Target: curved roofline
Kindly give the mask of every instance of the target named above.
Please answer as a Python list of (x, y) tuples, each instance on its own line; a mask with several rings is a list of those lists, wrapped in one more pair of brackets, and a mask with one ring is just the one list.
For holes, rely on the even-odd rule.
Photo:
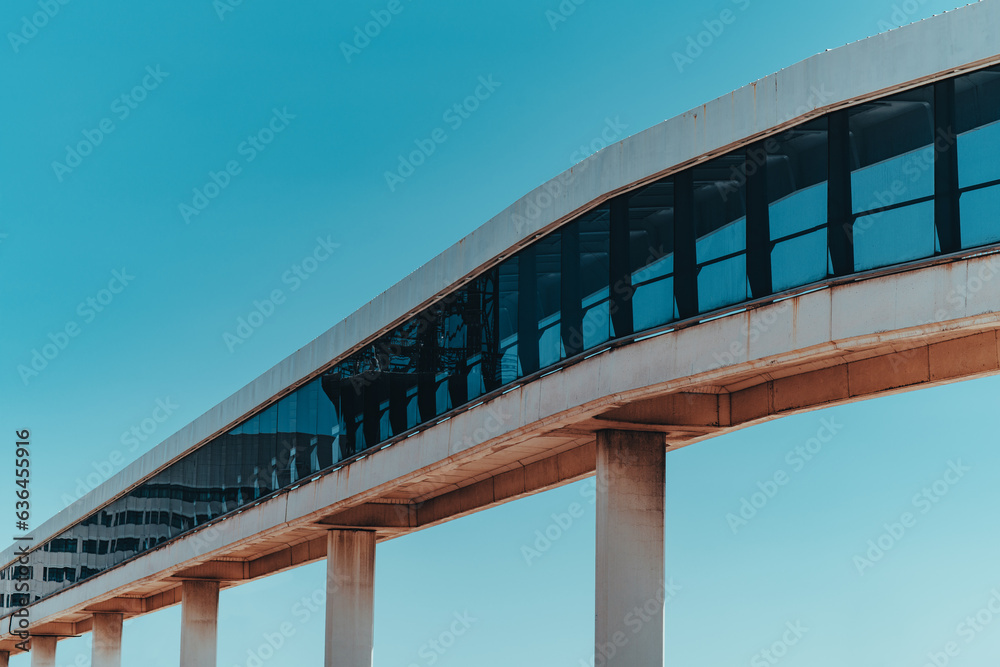
[[(604, 148), (526, 195), (338, 323), (141, 456), (117, 474), (37, 527), (29, 535), (37, 546), (93, 513), (175, 460), (296, 387), (536, 238), (584, 211), (616, 195), (827, 112), (960, 73), (1000, 63), (1000, 49), (991, 37), (991, 26), (1000, 25), (1000, 3), (979, 2), (816, 55)], [(16, 558), (14, 545), (0, 553), (0, 564)], [(948, 48), (928, 49), (935, 42)]]

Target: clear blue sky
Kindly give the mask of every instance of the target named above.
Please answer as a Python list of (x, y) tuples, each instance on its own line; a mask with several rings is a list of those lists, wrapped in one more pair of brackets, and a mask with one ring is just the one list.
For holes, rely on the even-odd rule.
[[(0, 422), (7, 446), (19, 427), (33, 430), (34, 526), (60, 509), (89, 471), (133, 460), (535, 187), (572, 165), (611, 122), (627, 136), (816, 53), (877, 33), (890, 22), (917, 20), (954, 7), (953, 0), (912, 0), (908, 14), (894, 0), (669, 2), (589, 0), (558, 21), (559, 0), (509, 0), (493, 3), (399, 0), (399, 11), (365, 48), (343, 48), (390, 0), (347, 3), (210, 0), (162, 3), (8, 0), (0, 9), (0, 85), (0, 269)], [(1000, 583), (1000, 535), (990, 519), (1000, 502), (1000, 452), (995, 425), (999, 379), (989, 379), (856, 404), (744, 430), (668, 455), (667, 573), (681, 589), (666, 610), (668, 666), (771, 664), (759, 655), (797, 622), (807, 631), (781, 662), (790, 666), (919, 665), (954, 640), (961, 651), (949, 664), (991, 667), (1000, 646), (1000, 619), (973, 632), (958, 625), (984, 608)], [(594, 507), (530, 566), (520, 551), (561, 512), (586, 497), (583, 482), (384, 544), (377, 554), (375, 665), (580, 666), (593, 654)], [(315, 665), (322, 657), (322, 617), (295, 605), (321, 585), (324, 565), (317, 564), (227, 591), (221, 601), (219, 665), (240, 665), (287, 621), (294, 633), (266, 665)], [(173, 607), (128, 623), (123, 649), (127, 665), (177, 665), (180, 609)], [(227, 345), (223, 336), (274, 288), (285, 288), (289, 299), (244, 343)], [(780, 469), (792, 480), (735, 534), (725, 518)], [(881, 561), (859, 574), (854, 558), (907, 510), (917, 519)], [(440, 126), (448, 137), (415, 172), (389, 187), (384, 173)], [(80, 329), (45, 369), (25, 382), (17, 369), (71, 321)], [(815, 435), (823, 418), (844, 425), (832, 442), (800, 469), (785, 454)], [(313, 250), (319, 237), (341, 246), (293, 291), (283, 276)], [(726, 9), (735, 17), (699, 56), (678, 66), (674, 55)], [(969, 468), (925, 514), (911, 499), (958, 462)], [(121, 434), (151, 416), (159, 400), (178, 406), (145, 442), (122, 442)], [(491, 75), (497, 87), (468, 119), (442, 116)], [(476, 620), (442, 655), (428, 645), (448, 629), (456, 613)], [(68, 666), (89, 653), (89, 636), (59, 643), (59, 665)], [(98, 310), (86, 300), (98, 297), (117, 271), (127, 274), (128, 285)], [(48, 1), (59, 10), (36, 31), (23, 22)], [(213, 180), (227, 184), (204, 202), (195, 193)], [(273, 142), (254, 146), (247, 138), (270, 126)], [(0, 477), (13, 478), (13, 455), (0, 458)], [(6, 544), (14, 528), (4, 522), (0, 534)], [(13, 514), (12, 492), (0, 509)], [(82, 141), (86, 155), (66, 155)]]

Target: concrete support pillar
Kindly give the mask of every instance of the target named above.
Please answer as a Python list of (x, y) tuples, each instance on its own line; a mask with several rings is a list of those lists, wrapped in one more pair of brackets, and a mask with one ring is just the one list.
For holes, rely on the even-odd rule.
[(121, 646), (123, 619), (122, 613), (95, 613), (93, 617), (93, 628), (92, 667), (121, 667)]
[(596, 592), (595, 661), (610, 667), (650, 667), (663, 664), (664, 545), (665, 464), (665, 440), (662, 434), (653, 432), (601, 431), (597, 435)]
[(30, 644), (31, 667), (56, 667), (56, 650), (57, 638), (53, 636), (32, 636)]
[(180, 664), (184, 667), (216, 667), (217, 653), (217, 623), (218, 617), (219, 581), (185, 581), (183, 585), (181, 643)]
[(328, 535), (325, 667), (371, 667), (373, 650), (375, 535), (374, 531), (354, 530), (331, 530)]

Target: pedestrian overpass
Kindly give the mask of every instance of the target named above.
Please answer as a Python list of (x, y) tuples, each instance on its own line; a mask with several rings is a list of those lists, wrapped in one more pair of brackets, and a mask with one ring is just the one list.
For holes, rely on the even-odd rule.
[[(122, 620), (177, 604), (182, 606), (181, 663), (186, 667), (215, 665), (218, 597), (226, 588), (319, 560), (327, 561), (326, 665), (371, 665), (373, 634), (373, 580), (376, 543), (597, 474), (596, 647), (599, 655), (615, 653), (607, 664), (634, 667), (661, 664), (663, 648), (664, 488), (666, 455), (674, 449), (781, 416), (1000, 372), (1000, 116), (1000, 56), (991, 29), (1000, 23), (1000, 4), (986, 1), (816, 56), (602, 150), (534, 191), (33, 531), (25, 557), (13, 545), (2, 554), (0, 662), (28, 647), (35, 667), (54, 667), (58, 639), (94, 632), (94, 666), (119, 666)], [(628, 618), (637, 607), (651, 616), (636, 632)]]

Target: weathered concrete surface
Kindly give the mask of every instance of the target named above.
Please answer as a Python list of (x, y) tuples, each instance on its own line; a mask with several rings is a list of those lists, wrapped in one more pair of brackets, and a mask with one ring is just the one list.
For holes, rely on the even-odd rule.
[[(32, 605), (33, 618), (57, 635), (88, 631), (92, 610), (121, 610), (127, 614), (141, 614), (180, 602), (180, 573), (193, 568), (225, 570), (223, 586), (324, 558), (326, 520), (359, 519), (343, 513), (364, 505), (391, 504), (404, 509), (365, 509), (378, 518), (380, 540), (592, 474), (585, 452), (597, 431), (613, 428), (662, 431), (673, 448), (784, 414), (1000, 372), (996, 333), (1000, 323), (1000, 290), (995, 285), (996, 257), (970, 257), (841, 284), (614, 349), (518, 388), (349, 465)], [(530, 194), (366, 306), (226, 400), (33, 532), (36, 544), (52, 537), (190, 450), (440, 296), (460, 279), (492, 264), (534, 236), (603, 199), (797, 121), (854, 102), (1000, 60), (990, 30), (1000, 22), (1000, 3), (979, 3), (891, 33), (819, 55), (604, 150)], [(551, 205), (534, 211), (540, 193), (551, 193)], [(948, 42), (948, 49), (926, 49), (930, 39)], [(10, 563), (15, 553), (8, 548), (0, 559)]]
[(92, 667), (121, 667), (121, 648), (123, 624), (123, 613), (94, 613), (93, 624), (92, 659), (91, 663)]
[(217, 636), (219, 583), (215, 581), (192, 581), (183, 582), (180, 662), (183, 667), (215, 667), (217, 663)]
[(597, 449), (595, 662), (613, 667), (649, 667), (662, 664), (663, 656), (665, 458), (666, 448), (663, 433), (628, 431), (598, 431)]
[[(31, 532), (37, 544), (61, 532), (192, 448), (228, 428), (267, 402), (447, 293), (457, 283), (491, 265), (541, 232), (616, 194), (789, 125), (851, 103), (881, 95), (888, 89), (917, 84), (964, 70), (1000, 62), (992, 27), (1000, 24), (1000, 4), (983, 1), (875, 37), (821, 53), (731, 93), (639, 133), (597, 153), (527, 195), (345, 319), (166, 440), (109, 480)], [(12, 547), (0, 554), (0, 563), (15, 559)], [(926, 48), (932, 44), (947, 43), (947, 48)]]
[(56, 667), (56, 652), (57, 638), (53, 636), (32, 636), (30, 644), (31, 667)]
[[(1000, 254), (964, 259), (833, 286), (610, 350), (519, 387), (314, 481), (94, 577), (32, 606), (32, 617), (53, 634), (73, 634), (97, 609), (140, 614), (177, 603), (179, 582), (188, 575), (222, 579), (225, 586), (325, 558), (325, 534), (332, 525), (370, 527), (385, 539), (594, 474), (594, 433), (609, 429), (662, 431), (671, 447), (684, 446), (726, 431), (804, 410), (1000, 372), (997, 332), (1000, 327), (1000, 292), (988, 280), (1000, 280)], [(490, 424), (489, 437), (481, 442), (470, 436)], [(972, 280), (984, 281), (988, 288), (971, 291)], [(14, 646), (7, 637), (0, 649)]]
[(329, 531), (328, 540), (325, 635), (325, 667), (371, 667), (373, 656), (374, 612), (375, 533), (371, 531), (338, 529)]

